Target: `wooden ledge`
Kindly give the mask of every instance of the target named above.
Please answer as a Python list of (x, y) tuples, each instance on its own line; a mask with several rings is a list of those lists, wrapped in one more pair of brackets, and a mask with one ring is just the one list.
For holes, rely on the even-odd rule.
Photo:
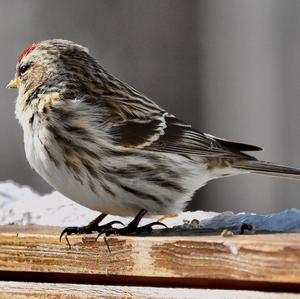
[(111, 237), (107, 238), (111, 254), (101, 236), (96, 242), (94, 236), (85, 237), (77, 236), (70, 237), (71, 249), (65, 241), (59, 242), (58, 238), (61, 228), (55, 228), (32, 226), (21, 227), (15, 226), (0, 227), (0, 279), (25, 281), (102, 284), (156, 286), (225, 288), (257, 290), (271, 290), (300, 291), (300, 234), (285, 234), (247, 235), (226, 237), (218, 236), (131, 237)]
[(70, 298), (74, 299), (81, 298), (114, 298), (118, 299), (131, 298), (172, 299), (190, 299), (209, 298), (236, 299), (240, 298), (245, 299), (295, 299), (300, 298), (300, 295), (287, 293), (276, 293), (252, 291), (219, 290), (205, 289), (195, 289), (152, 287), (128, 286), (95, 285), (77, 284), (38, 283), (16, 282), (0, 282), (0, 298), (8, 299), (23, 298)]

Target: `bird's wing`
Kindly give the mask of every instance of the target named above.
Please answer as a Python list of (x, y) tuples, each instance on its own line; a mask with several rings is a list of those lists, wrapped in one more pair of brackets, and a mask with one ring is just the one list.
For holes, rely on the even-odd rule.
[(158, 139), (148, 147), (152, 150), (156, 150), (161, 151), (162, 148), (165, 151), (186, 154), (193, 154), (209, 156), (234, 156), (241, 153), (243, 151), (252, 151), (263, 150), (256, 146), (240, 143), (232, 142), (203, 133), (194, 130), (191, 126), (186, 124), (175, 117), (170, 115), (165, 115), (166, 126), (163, 133)]
[(186, 124), (174, 116), (169, 114), (155, 103), (134, 89), (120, 81), (116, 81), (120, 84), (117, 89), (113, 88), (102, 94), (101, 98), (109, 108), (110, 112), (109, 123), (111, 124), (110, 129), (112, 140), (116, 145), (128, 148), (139, 148), (144, 150), (184, 154), (190, 154), (210, 156), (233, 156), (240, 155), (242, 151), (252, 151), (263, 150), (259, 147), (241, 143), (232, 142), (199, 132), (193, 129), (190, 125)]
[(113, 129), (113, 135), (116, 143), (125, 147), (136, 148), (140, 148), (144, 150), (184, 154), (192, 154), (210, 156), (234, 156), (242, 151), (253, 151), (262, 150), (259, 147), (246, 144), (232, 142), (199, 132), (195, 130), (190, 126), (179, 120), (175, 117), (166, 113), (159, 118), (153, 118), (146, 120), (132, 120), (132, 119), (114, 126)]

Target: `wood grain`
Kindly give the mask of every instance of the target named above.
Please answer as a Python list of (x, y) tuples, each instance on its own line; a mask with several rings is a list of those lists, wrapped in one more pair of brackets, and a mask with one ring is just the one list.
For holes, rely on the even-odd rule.
[(169, 299), (169, 298), (176, 299), (217, 298), (228, 299), (232, 298), (263, 299), (299, 299), (300, 295), (298, 294), (277, 293), (250, 291), (222, 290), (193, 289), (179, 288), (138, 287), (130, 286), (115, 286), (93, 285), (79, 284), (37, 283), (15, 282), (0, 282), (0, 298), (6, 299), (23, 298), (70, 298), (74, 299), (79, 298), (151, 298), (156, 299), (160, 298)]
[(171, 237), (111, 237), (107, 239), (112, 253), (108, 252), (105, 242), (101, 238), (96, 242), (94, 237), (83, 238), (79, 236), (70, 237), (71, 248), (64, 242), (58, 240), (59, 230), (51, 228), (47, 234), (47, 228), (1, 227), (0, 232), (0, 275), (1, 279), (23, 280), (25, 276), (33, 281), (49, 281), (103, 283), (118, 284), (165, 285), (229, 288), (234, 285), (238, 288), (255, 289), (300, 289), (300, 234), (253, 235), (226, 237), (219, 236)]

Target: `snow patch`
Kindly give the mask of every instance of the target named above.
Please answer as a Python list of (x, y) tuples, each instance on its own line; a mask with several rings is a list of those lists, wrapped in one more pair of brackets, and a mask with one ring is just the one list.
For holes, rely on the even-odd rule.
[[(19, 224), (26, 225), (30, 224), (60, 226), (78, 226), (85, 225), (98, 216), (99, 212), (90, 210), (80, 205), (65, 197), (58, 192), (54, 191), (49, 194), (41, 195), (27, 186), (20, 186), (10, 180), (5, 182), (0, 182), (0, 225), (11, 224)], [(182, 213), (176, 217), (169, 219), (163, 222), (169, 227), (180, 225), (187, 229), (204, 228), (219, 229), (224, 228), (234, 228), (239, 227), (243, 224), (251, 224), (256, 231), (296, 232), (300, 232), (300, 211), (297, 209), (290, 209), (281, 212), (268, 215), (260, 215), (248, 213), (240, 213), (226, 212), (222, 213), (199, 211)], [(118, 220), (126, 224), (132, 219), (128, 218), (113, 216), (108, 216), (103, 223), (114, 220)], [(157, 220), (157, 218), (147, 218), (142, 220), (142, 224)]]

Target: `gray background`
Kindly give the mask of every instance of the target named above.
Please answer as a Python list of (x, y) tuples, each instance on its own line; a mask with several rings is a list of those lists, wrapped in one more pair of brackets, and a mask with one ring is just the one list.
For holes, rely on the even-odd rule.
[[(13, 75), (17, 57), (31, 42), (52, 38), (64, 38), (86, 45), (106, 68), (156, 101), (170, 112), (190, 123), (199, 130), (232, 140), (256, 144), (265, 148), (265, 152), (257, 154), (257, 157), (300, 167), (300, 83), (300, 1), (244, 0), (205, 1), (145, 0), (124, 1), (110, 0), (105, 1), (93, 0), (78, 1), (56, 0), (0, 0), (0, 136), (1, 140), (0, 155), (0, 180), (12, 179), (22, 184), (29, 184), (42, 193), (52, 189), (30, 169), (25, 158), (22, 132), (14, 116), (14, 107), (16, 92), (3, 88)], [(220, 211), (227, 210), (267, 213), (293, 207), (299, 208), (300, 182), (282, 179), (250, 175), (245, 175), (211, 182), (199, 191), (190, 208), (197, 208)]]

